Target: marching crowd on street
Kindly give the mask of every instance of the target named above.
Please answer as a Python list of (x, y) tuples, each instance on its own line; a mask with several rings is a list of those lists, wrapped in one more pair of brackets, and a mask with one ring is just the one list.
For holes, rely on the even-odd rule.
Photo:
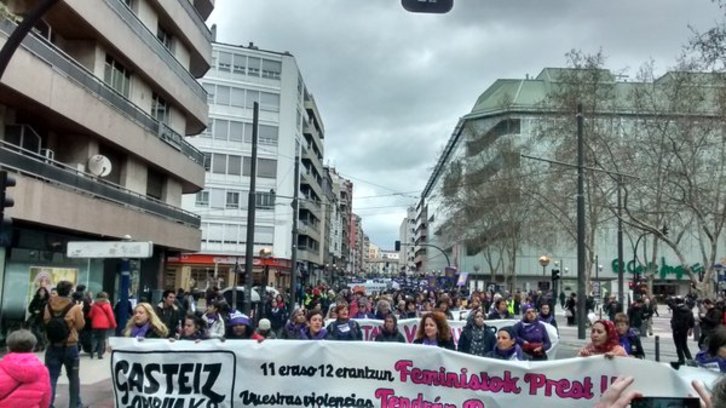
[[(217, 287), (203, 293), (166, 290), (158, 304), (141, 301), (131, 308), (126, 327), (117, 327), (119, 308), (112, 308), (106, 292), (100, 292), (95, 297), (82, 286), (63, 281), (49, 292), (40, 287), (28, 306), (27, 328), (12, 332), (7, 339), (8, 353), (0, 362), (0, 406), (28, 406), (27, 401), (37, 401), (37, 407), (52, 407), (62, 366), (69, 378), (69, 407), (82, 407), (79, 374), (82, 351), (92, 358), (104, 359), (109, 333), (138, 339), (167, 338), (171, 341), (192, 341), (249, 339), (259, 341), (270, 339), (363, 341), (363, 333), (357, 319), (376, 319), (384, 322), (374, 341), (406, 343), (397, 326), (399, 319), (420, 319), (413, 343), (443, 348), (473, 355), (504, 360), (546, 360), (552, 341), (544, 322), (558, 328), (554, 313), (557, 300), (564, 309), (568, 325), (574, 325), (577, 303), (575, 293), (568, 297), (561, 293), (558, 300), (552, 292), (506, 293), (479, 291), (468, 293), (460, 288), (448, 290), (391, 290), (373, 294), (343, 288), (337, 292), (323, 285), (307, 288), (301, 297), (301, 307), (293, 307), (281, 293), (260, 304), (249, 316), (231, 308)], [(674, 297), (667, 302), (672, 314), (671, 325), (680, 363), (691, 363), (726, 373), (726, 313), (720, 300)], [(586, 302), (590, 319), (590, 340), (577, 354), (582, 357), (596, 356), (645, 358), (640, 338), (652, 334), (652, 316), (658, 312), (654, 299), (646, 296), (635, 299), (625, 312), (614, 296), (609, 296), (602, 309), (608, 318), (594, 318), (595, 301), (591, 298)], [(697, 320), (700, 328), (699, 351), (693, 359), (686, 341), (696, 326)], [(467, 320), (456, 345), (452, 336), (449, 321)], [(486, 320), (516, 319), (514, 325), (496, 328)], [(719, 388), (712, 398), (726, 400), (726, 385)], [(45, 351), (45, 365), (32, 352)], [(616, 399), (599, 407), (621, 406), (614, 403), (623, 396), (618, 394)], [(625, 388), (615, 386), (603, 401)]]

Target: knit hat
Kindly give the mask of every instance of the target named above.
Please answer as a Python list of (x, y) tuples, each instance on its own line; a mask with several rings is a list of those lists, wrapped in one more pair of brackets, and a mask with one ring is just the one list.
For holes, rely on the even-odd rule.
[(230, 313), (230, 314), (228, 325), (230, 326), (241, 325), (249, 326), (250, 322), (249, 317), (244, 314), (240, 312), (235, 310)]
[(271, 326), (271, 324), (270, 320), (264, 318), (259, 321), (258, 326), (259, 330), (266, 331), (270, 330)]

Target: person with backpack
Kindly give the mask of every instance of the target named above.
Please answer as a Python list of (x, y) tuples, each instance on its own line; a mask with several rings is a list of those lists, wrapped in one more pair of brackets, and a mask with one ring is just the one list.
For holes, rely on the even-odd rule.
[(85, 323), (82, 304), (76, 304), (70, 297), (73, 284), (68, 281), (60, 281), (56, 287), (58, 295), (50, 299), (44, 313), (44, 320), (47, 338), (49, 344), (46, 350), (45, 363), (49, 370), (52, 393), (51, 402), (51, 407), (55, 399), (57, 382), (61, 371), (61, 367), (64, 367), (69, 379), (69, 408), (81, 407), (79, 368), (80, 361), (78, 343), (80, 330), (84, 327)]

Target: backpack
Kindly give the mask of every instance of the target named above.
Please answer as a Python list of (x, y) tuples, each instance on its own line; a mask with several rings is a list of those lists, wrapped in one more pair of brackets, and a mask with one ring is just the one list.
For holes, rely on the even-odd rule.
[(70, 329), (65, 319), (66, 315), (75, 304), (76, 303), (70, 302), (61, 312), (54, 312), (48, 303), (47, 307), (51, 317), (49, 321), (46, 324), (46, 332), (48, 340), (52, 344), (64, 343), (70, 334)]

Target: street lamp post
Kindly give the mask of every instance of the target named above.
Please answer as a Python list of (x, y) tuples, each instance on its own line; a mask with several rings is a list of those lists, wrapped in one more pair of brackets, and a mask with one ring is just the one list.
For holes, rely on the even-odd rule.
[(543, 276), (546, 276), (546, 268), (549, 264), (550, 263), (550, 259), (548, 256), (544, 255), (538, 259), (539, 264), (542, 266), (543, 274)]
[(262, 248), (259, 253), (260, 258), (264, 265), (263, 281), (261, 287), (262, 292), (261, 295), (261, 303), (260, 312), (258, 317), (258, 321), (262, 318), (266, 317), (266, 310), (268, 302), (268, 295), (267, 288), (269, 281), (269, 265), (267, 261), (272, 255), (272, 250), (268, 248)]

